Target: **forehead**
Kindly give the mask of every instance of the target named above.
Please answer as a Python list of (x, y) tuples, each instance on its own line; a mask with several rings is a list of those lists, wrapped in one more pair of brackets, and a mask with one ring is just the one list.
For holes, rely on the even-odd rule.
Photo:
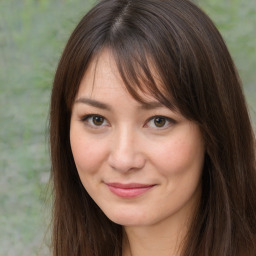
[(99, 54), (94, 57), (91, 62), (84, 74), (83, 78), (80, 84), (79, 88), (88, 93), (94, 94), (100, 91), (105, 91), (110, 93), (118, 88), (118, 84), (122, 85), (123, 83), (116, 65), (115, 61), (113, 57), (109, 51), (104, 50)]
[[(104, 98), (104, 95), (109, 94), (114, 94), (118, 93), (126, 97), (130, 97), (141, 103), (145, 103), (154, 101), (158, 101), (165, 105), (161, 100), (161, 95), (166, 95), (166, 89), (161, 81), (160, 77), (153, 66), (152, 61), (150, 62), (148, 67), (151, 78), (147, 77), (143, 69), (137, 65), (138, 63), (129, 63), (130, 66), (137, 66), (136, 72), (129, 70), (125, 67), (119, 67), (115, 58), (111, 50), (104, 49), (93, 58), (85, 73), (79, 87), (77, 97), (81, 96), (82, 94), (92, 98), (99, 97)], [(171, 97), (167, 100), (170, 106), (173, 104)], [(125, 60), (126, 64), (130, 60)], [(160, 95), (160, 97), (156, 96)]]
[[(121, 76), (117, 66), (115, 60), (110, 52), (106, 50), (93, 59), (85, 73), (81, 82), (79, 86), (79, 90), (76, 98), (83, 97), (105, 101), (105, 100), (117, 97), (124, 99), (128, 98), (133, 101), (134, 101), (133, 97), (129, 92)], [(145, 102), (151, 101), (155, 98), (148, 93), (144, 93), (140, 90), (137, 89), (137, 93), (142, 97)], [(137, 85), (133, 85), (134, 87)]]

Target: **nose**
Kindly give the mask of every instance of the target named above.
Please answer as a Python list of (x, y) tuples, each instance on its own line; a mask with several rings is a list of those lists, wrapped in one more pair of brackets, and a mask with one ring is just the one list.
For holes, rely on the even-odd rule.
[(146, 161), (145, 156), (141, 149), (144, 148), (140, 146), (138, 135), (136, 137), (135, 132), (130, 131), (126, 128), (121, 131), (117, 134), (113, 134), (113, 138), (110, 145), (111, 151), (109, 155), (108, 162), (111, 167), (112, 168), (117, 171), (125, 173), (131, 170), (138, 170), (144, 167)]

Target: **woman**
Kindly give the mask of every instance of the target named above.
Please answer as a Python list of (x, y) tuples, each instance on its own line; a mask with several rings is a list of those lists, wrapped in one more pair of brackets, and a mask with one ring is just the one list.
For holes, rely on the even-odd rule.
[(186, 0), (102, 0), (80, 22), (70, 37), (57, 69), (52, 92), (50, 127), (52, 170), (54, 191), (53, 246), (55, 256), (74, 255), (108, 255), (131, 256), (155, 255), (250, 256), (256, 253), (256, 194), (255, 141), (238, 75), (227, 49), (218, 31), (206, 15), (192, 3)]

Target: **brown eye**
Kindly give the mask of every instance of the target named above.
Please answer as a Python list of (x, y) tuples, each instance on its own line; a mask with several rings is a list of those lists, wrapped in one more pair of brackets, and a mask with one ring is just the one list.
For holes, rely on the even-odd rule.
[(96, 126), (101, 126), (104, 122), (104, 118), (100, 116), (93, 116), (92, 119), (93, 124)]
[(166, 129), (170, 127), (176, 123), (177, 122), (173, 119), (165, 116), (154, 116), (147, 120), (147, 121), (144, 127), (152, 128), (154, 129), (161, 130)]
[(91, 114), (84, 116), (81, 120), (85, 125), (91, 128), (103, 128), (110, 125), (109, 123), (103, 116), (94, 114)]
[(166, 122), (166, 118), (160, 117), (156, 117), (155, 119), (154, 117), (154, 122), (155, 126), (160, 128), (165, 126)]

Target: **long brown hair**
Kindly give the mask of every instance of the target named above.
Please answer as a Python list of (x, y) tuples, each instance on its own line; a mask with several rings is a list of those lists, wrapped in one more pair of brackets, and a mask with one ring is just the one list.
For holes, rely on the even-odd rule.
[[(256, 251), (256, 180), (255, 157), (255, 139), (249, 118), (239, 78), (232, 60), (223, 40), (213, 23), (198, 7), (186, 0), (102, 0), (89, 13), (85, 15), (72, 34), (61, 57), (56, 73), (52, 93), (50, 119), (50, 135), (54, 200), (53, 219), (53, 256), (106, 256), (121, 255), (122, 247), (122, 227), (110, 221), (90, 197), (81, 183), (74, 163), (69, 140), (70, 119), (72, 107), (80, 82), (89, 64), (103, 49), (108, 48), (113, 53), (121, 76), (131, 95), (140, 102), (139, 90), (150, 92), (164, 105), (171, 108), (175, 107), (187, 118), (194, 121), (200, 126), (206, 145), (205, 161), (202, 180), (202, 196), (199, 208), (194, 218), (183, 247), (183, 256), (193, 256), (197, 255), (208, 256), (253, 256)], [(160, 85), (152, 71), (152, 66), (161, 81)]]

